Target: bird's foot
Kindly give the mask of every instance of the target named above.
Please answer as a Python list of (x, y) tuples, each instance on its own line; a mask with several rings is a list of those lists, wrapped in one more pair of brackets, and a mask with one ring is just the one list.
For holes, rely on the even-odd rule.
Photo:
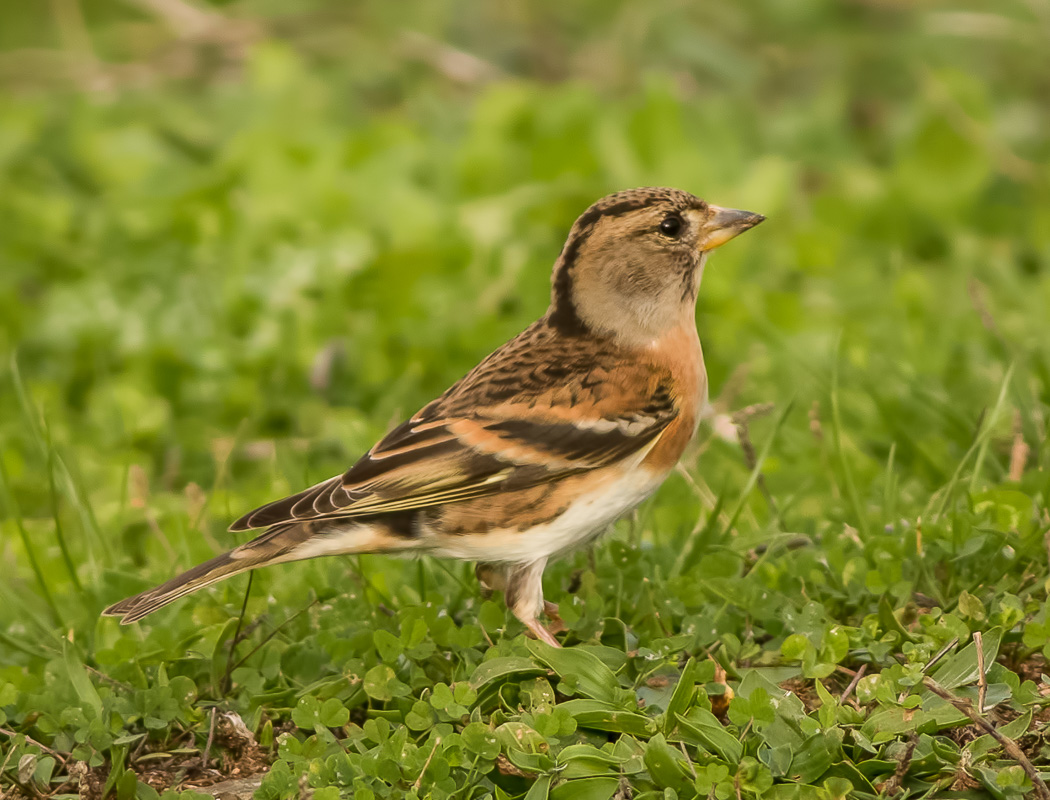
[(544, 613), (550, 619), (550, 623), (546, 627), (549, 633), (554, 634), (562, 633), (568, 630), (559, 613), (559, 608), (557, 604), (548, 601), (544, 601)]
[(535, 638), (551, 646), (560, 648), (561, 645), (550, 630), (539, 623), (536, 619), (530, 621), (524, 622), (530, 634)]

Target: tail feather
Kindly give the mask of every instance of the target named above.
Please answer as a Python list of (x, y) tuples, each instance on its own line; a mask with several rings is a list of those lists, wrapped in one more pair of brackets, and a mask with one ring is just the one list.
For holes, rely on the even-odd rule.
[(233, 559), (232, 550), (209, 560), (154, 588), (123, 600), (108, 607), (102, 612), (103, 616), (119, 617), (122, 624), (131, 624), (186, 595), (232, 576), (251, 569), (260, 564)]
[(255, 539), (198, 565), (154, 588), (125, 599), (106, 608), (101, 615), (120, 618), (121, 624), (130, 624), (189, 594), (230, 577), (259, 567), (317, 557), (322, 555), (396, 551), (413, 548), (419, 544), (418, 540), (395, 534), (384, 525), (354, 523), (337, 528), (328, 523), (323, 526), (316, 521), (288, 525), (281, 525), (268, 529)]

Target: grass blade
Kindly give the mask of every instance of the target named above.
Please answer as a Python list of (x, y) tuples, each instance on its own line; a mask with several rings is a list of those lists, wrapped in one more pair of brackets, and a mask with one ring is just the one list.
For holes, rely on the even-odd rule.
[[(991, 412), (982, 419), (981, 425), (970, 446), (959, 462), (949, 481), (939, 494), (940, 498), (932, 517), (933, 521), (938, 520), (944, 512), (948, 505), (961, 476), (963, 469), (975, 452), (979, 452), (979, 459), (975, 464), (974, 478), (971, 479), (971, 492), (973, 489), (974, 479), (979, 471), (980, 463), (986, 450), (988, 441), (994, 428), (994, 424), (1002, 410), (1015, 366), (1011, 364), (1004, 377), (996, 403)], [(931, 506), (938, 495), (934, 494), (927, 507)]]
[(836, 353), (832, 373), (832, 381), (830, 391), (830, 395), (832, 411), (832, 431), (837, 460), (842, 474), (847, 496), (852, 507), (858, 530), (866, 537), (869, 533), (867, 519), (860, 501), (852, 470), (846, 457), (843, 446), (842, 427), (838, 388), (839, 384), (839, 347), (836, 345)]
[(790, 399), (776, 420), (773, 430), (765, 442), (755, 461), (755, 465), (749, 474), (748, 479), (738, 498), (734, 508), (726, 525), (726, 532), (732, 530), (745, 506), (747, 499), (757, 484), (765, 461), (783, 425), (794, 406), (794, 399)]
[[(725, 527), (726, 532), (730, 531), (736, 523), (746, 504), (747, 500), (757, 484), (764, 463), (783, 425), (794, 406), (793, 398), (786, 405), (775, 421), (773, 430), (764, 443), (757, 457), (746, 482), (737, 499)], [(701, 545), (716, 526), (724, 504), (725, 492), (719, 495), (715, 506), (703, 528), (695, 528), (690, 534), (683, 546), (670, 571), (671, 577), (681, 574), (694, 564)]]
[(981, 432), (980, 441), (969, 486), (969, 492), (972, 494), (976, 492), (978, 480), (991, 438), (991, 433), (998, 421), (1004, 407), (1015, 368), (1015, 363), (1011, 363), (1004, 377), (996, 402), (990, 415), (985, 419), (985, 423)]
[(0, 498), (9, 517), (13, 520), (20, 537), (29, 562), (42, 596), (49, 608), (56, 623), (64, 627), (63, 620), (49, 587), (36, 554), (33, 542), (26, 529), (20, 509), (10, 489), (10, 484), (8, 474), (2, 458), (0, 458)]

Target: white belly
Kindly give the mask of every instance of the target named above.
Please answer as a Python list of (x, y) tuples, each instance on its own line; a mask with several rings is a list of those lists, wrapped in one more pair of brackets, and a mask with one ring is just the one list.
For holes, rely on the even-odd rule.
[(435, 555), (466, 560), (499, 563), (528, 563), (566, 553), (594, 539), (611, 523), (651, 495), (662, 481), (664, 476), (653, 475), (645, 480), (636, 470), (599, 491), (582, 495), (570, 505), (566, 511), (552, 521), (524, 530), (495, 530), (484, 533), (442, 537), (430, 551)]

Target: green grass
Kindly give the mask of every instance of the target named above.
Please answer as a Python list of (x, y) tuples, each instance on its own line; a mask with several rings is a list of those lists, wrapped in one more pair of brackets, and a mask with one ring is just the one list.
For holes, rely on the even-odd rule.
[[(0, 509), (0, 791), (16, 796), (142, 797), (268, 767), (258, 798), (345, 797), (658, 798), (1018, 797), (1036, 791), (1022, 761), (1050, 778), (1047, 589), (1050, 480), (1050, 5), (1040, 0), (967, 5), (803, 2), (730, 4), (510, 3), (305, 4), (293, 13), (279, 3), (249, 0), (211, 7), (230, 18), (201, 43), (184, 40), (133, 4), (85, 4), (87, 34), (102, 68), (78, 50), (76, 3), (27, 4), (0, 26)], [(646, 183), (681, 186), (717, 203), (764, 212), (769, 221), (713, 256), (696, 313), (718, 411), (773, 404), (748, 422), (748, 449), (702, 425), (699, 443), (657, 495), (594, 547), (550, 567), (544, 585), (569, 625), (561, 653), (529, 641), (498, 599), (481, 601), (468, 564), (365, 556), (283, 566), (226, 582), (128, 628), (97, 616), (102, 607), (239, 542), (225, 527), (243, 511), (343, 470), (377, 438), (545, 310), (550, 266), (574, 217), (605, 192)], [(935, 692), (986, 706), (979, 717), (1020, 748), (1022, 758)], [(450, 46), (478, 57), (469, 75), (449, 74)], [(249, 746), (224, 714), (237, 714), (256, 740)]]

